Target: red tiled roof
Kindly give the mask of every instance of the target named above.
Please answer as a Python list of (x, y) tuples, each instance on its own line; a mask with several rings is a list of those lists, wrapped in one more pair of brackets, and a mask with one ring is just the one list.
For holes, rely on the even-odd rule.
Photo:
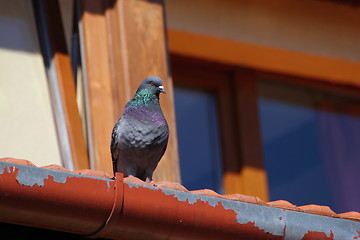
[[(350, 220), (354, 222), (360, 222), (360, 212), (335, 213), (327, 206), (312, 205), (300, 206), (296, 206), (286, 201), (282, 200), (269, 202), (265, 202), (258, 198), (258, 197), (239, 194), (221, 195), (211, 190), (207, 189), (192, 191), (188, 191), (185, 187), (178, 183), (162, 181), (154, 183), (158, 189), (167, 189), (181, 192), (194, 194), (208, 197), (212, 197), (220, 199), (224, 199), (236, 202), (240, 202), (247, 203), (274, 208), (278, 208), (295, 212), (305, 213), (315, 215), (319, 215), (337, 219)], [(94, 177), (111, 179), (109, 175), (101, 171), (90, 170), (86, 169), (72, 172), (58, 165), (49, 165), (40, 168), (44, 169), (48, 169), (70, 173), (81, 174)], [(129, 177), (124, 179), (124, 181), (131, 189), (134, 185), (136, 189), (140, 186), (146, 189), (151, 189), (155, 187), (134, 177)], [(35, 167), (34, 164), (27, 160), (8, 158), (2, 158), (0, 162), (4, 162), (12, 164), (17, 164)], [(314, 239), (309, 237), (314, 235), (309, 231), (306, 235), (309, 238), (304, 238), (305, 234), (303, 239)], [(185, 199), (190, 202), (189, 197), (190, 195), (186, 195)], [(211, 205), (211, 200), (207, 200), (212, 207), (218, 204)], [(255, 228), (256, 225), (252, 226), (248, 226), (247, 228)], [(149, 196), (139, 196), (142, 197), (151, 197)], [(269, 239), (278, 239), (276, 238), (266, 238)], [(333, 238), (325, 238), (329, 240)], [(251, 222), (247, 223), (251, 225)], [(166, 195), (170, 193), (165, 193)], [(1, 215), (0, 220), (1, 222)]]

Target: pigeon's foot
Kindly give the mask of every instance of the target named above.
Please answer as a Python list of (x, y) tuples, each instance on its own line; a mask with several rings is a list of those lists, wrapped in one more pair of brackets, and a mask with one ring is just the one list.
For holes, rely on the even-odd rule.
[(152, 180), (148, 183), (151, 185), (155, 187), (157, 187), (157, 185), (154, 180)]

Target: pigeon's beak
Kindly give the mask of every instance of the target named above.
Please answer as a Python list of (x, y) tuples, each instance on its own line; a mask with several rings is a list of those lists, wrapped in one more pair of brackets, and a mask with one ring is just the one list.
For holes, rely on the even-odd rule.
[(163, 86), (162, 86), (157, 87), (161, 90), (159, 91), (163, 93), (166, 94), (166, 91), (165, 91)]

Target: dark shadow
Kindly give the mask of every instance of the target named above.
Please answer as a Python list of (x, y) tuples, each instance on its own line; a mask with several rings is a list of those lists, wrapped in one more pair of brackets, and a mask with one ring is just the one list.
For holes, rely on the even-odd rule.
[(36, 22), (39, 40), (44, 61), (46, 68), (49, 68), (50, 64), (55, 53), (60, 53), (65, 55), (69, 54), (67, 49), (64, 28), (61, 16), (60, 8), (58, 0), (51, 1), (37, 0), (33, 0), (34, 13)]
[(1, 35), (0, 42), (0, 48), (10, 50), (14, 50), (33, 53), (37, 52), (37, 45), (36, 26), (28, 19), (31, 18), (31, 2), (20, 2), (23, 4), (17, 4), (17, 1), (3, 1), (0, 10), (0, 31)]
[[(71, 233), (63, 232), (45, 229), (31, 227), (19, 225), (4, 223), (0, 223), (0, 228), (2, 232), (2, 236), (4, 236), (4, 238), (18, 239), (27, 240), (37, 239), (38, 240), (45, 240), (49, 239), (56, 240), (61, 240), (65, 239), (70, 240), (75, 240), (90, 239)], [(99, 239), (101, 240), (101, 238), (97, 238)]]
[(81, 20), (81, 17), (84, 12), (88, 12), (94, 14), (104, 15), (108, 9), (110, 9), (114, 7), (116, 0), (84, 0), (82, 1), (76, 0), (77, 4), (80, 7), (77, 9), (80, 9), (79, 14)]
[(357, 0), (323, 0), (321, 1), (328, 2), (332, 2), (344, 5), (348, 5), (354, 7), (360, 7), (360, 2)]

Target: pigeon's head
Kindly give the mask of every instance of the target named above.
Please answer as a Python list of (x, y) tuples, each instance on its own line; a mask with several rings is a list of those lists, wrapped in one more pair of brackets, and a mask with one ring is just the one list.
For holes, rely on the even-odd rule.
[(143, 80), (143, 81), (139, 87), (137, 91), (138, 92), (143, 89), (147, 89), (158, 96), (160, 92), (161, 93), (165, 93), (166, 95), (166, 91), (165, 91), (162, 83), (162, 79), (156, 76), (152, 76)]

